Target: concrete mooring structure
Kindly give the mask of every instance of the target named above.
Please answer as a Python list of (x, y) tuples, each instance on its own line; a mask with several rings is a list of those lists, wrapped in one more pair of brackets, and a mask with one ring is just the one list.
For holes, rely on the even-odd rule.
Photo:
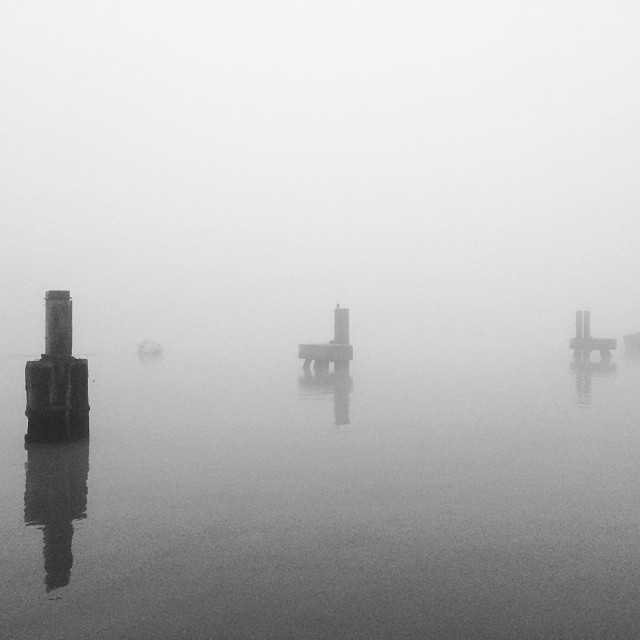
[(45, 292), (45, 352), (38, 361), (26, 362), (25, 377), (27, 403), (25, 412), (28, 419), (28, 427), (25, 439), (26, 443), (37, 442), (78, 440), (89, 436), (88, 369), (88, 360), (73, 358), (72, 353), (72, 302), (69, 291), (56, 290)]
[(334, 312), (334, 339), (327, 344), (298, 344), (298, 357), (304, 360), (304, 369), (309, 369), (313, 361), (315, 369), (321, 371), (329, 369), (329, 363), (333, 362), (335, 371), (348, 371), (349, 363), (353, 358), (353, 348), (349, 341), (349, 308), (342, 308), (338, 304)]
[(576, 311), (576, 336), (570, 340), (570, 347), (574, 352), (574, 359), (579, 362), (590, 362), (591, 351), (599, 351), (600, 355), (601, 361), (605, 363), (611, 359), (611, 351), (616, 349), (617, 345), (617, 339), (599, 339), (591, 337), (590, 316), (590, 311)]

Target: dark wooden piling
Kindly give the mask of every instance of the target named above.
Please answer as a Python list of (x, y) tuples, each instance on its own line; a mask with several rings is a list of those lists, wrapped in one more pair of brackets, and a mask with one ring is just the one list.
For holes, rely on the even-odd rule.
[(327, 371), (332, 361), (336, 371), (348, 371), (350, 362), (353, 358), (353, 348), (349, 341), (349, 309), (343, 308), (337, 305), (334, 315), (334, 339), (327, 344), (299, 344), (298, 348), (299, 358), (304, 360), (304, 369), (309, 369), (312, 363), (317, 371)]
[(87, 359), (77, 359), (72, 356), (72, 301), (68, 291), (47, 291), (45, 298), (45, 316), (46, 320), (45, 339), (45, 352), (39, 361), (30, 361), (26, 363), (25, 376), (27, 403), (25, 414), (28, 418), (28, 429), (25, 438), (26, 442), (78, 440), (89, 436), (88, 369)]

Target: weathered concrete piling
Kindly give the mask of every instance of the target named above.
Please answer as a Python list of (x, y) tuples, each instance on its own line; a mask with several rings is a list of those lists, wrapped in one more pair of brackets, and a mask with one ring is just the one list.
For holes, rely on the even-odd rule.
[(28, 429), (25, 438), (26, 442), (75, 440), (89, 437), (88, 368), (87, 359), (77, 359), (72, 356), (72, 302), (69, 291), (47, 291), (45, 297), (45, 351), (40, 360), (27, 362), (25, 372), (27, 404), (25, 413), (28, 418)]
[(617, 346), (617, 339), (598, 339), (591, 337), (590, 322), (590, 311), (576, 311), (576, 333), (575, 338), (570, 339), (570, 347), (574, 352), (574, 359), (579, 362), (589, 362), (591, 351), (600, 351), (601, 361), (607, 363), (611, 358), (611, 350), (615, 350)]
[(337, 371), (349, 369), (349, 361), (353, 359), (353, 348), (349, 341), (349, 309), (337, 306), (334, 313), (334, 339), (328, 344), (299, 344), (298, 348), (299, 358), (304, 360), (304, 368), (309, 369), (313, 361), (315, 370), (328, 370), (330, 361), (334, 363), (334, 369)]

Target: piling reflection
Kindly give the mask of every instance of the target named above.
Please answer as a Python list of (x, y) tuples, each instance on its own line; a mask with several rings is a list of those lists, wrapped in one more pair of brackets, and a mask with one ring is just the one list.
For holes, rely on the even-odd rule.
[(571, 369), (575, 376), (577, 397), (577, 403), (587, 405), (591, 403), (592, 395), (592, 378), (596, 377), (601, 378), (614, 377), (618, 368), (615, 363), (605, 362), (591, 362), (587, 361), (575, 361), (571, 363)]
[(625, 345), (624, 355), (626, 360), (634, 362), (640, 362), (640, 348), (634, 345)]
[(299, 385), (301, 390), (306, 394), (313, 396), (333, 396), (335, 423), (338, 426), (350, 424), (349, 411), (350, 395), (353, 384), (352, 379), (347, 371), (338, 371), (331, 373), (325, 370), (319, 369), (315, 369), (313, 372), (309, 369), (304, 369), (304, 375), (299, 378)]
[(87, 486), (89, 466), (89, 440), (51, 444), (37, 443), (25, 445), (27, 452), (24, 519), (27, 526), (36, 526), (43, 530), (44, 548), (43, 547), (46, 592), (69, 585), (73, 560), (72, 551), (73, 521), (86, 518), (87, 502)]

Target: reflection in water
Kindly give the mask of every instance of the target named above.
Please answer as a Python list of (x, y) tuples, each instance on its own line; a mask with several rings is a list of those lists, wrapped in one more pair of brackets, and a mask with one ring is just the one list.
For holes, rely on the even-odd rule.
[(630, 345), (625, 344), (625, 352), (624, 350), (625, 359), (636, 362), (640, 361), (640, 348), (634, 345), (630, 346)]
[(45, 583), (47, 592), (69, 585), (73, 559), (72, 554), (73, 520), (85, 519), (87, 506), (87, 485), (89, 465), (89, 440), (51, 444), (36, 443), (25, 445), (28, 457), (26, 465), (26, 480), (24, 520), (27, 526), (35, 525), (43, 529), (44, 547)]
[(574, 373), (576, 381), (577, 400), (578, 404), (590, 404), (591, 400), (591, 385), (592, 377), (609, 377), (615, 375), (618, 366), (614, 363), (604, 362), (597, 362), (593, 363), (588, 361), (581, 362), (575, 361), (571, 363), (571, 369)]
[(353, 384), (352, 380), (347, 371), (338, 371), (331, 373), (325, 370), (317, 369), (313, 372), (308, 369), (304, 369), (304, 376), (299, 378), (299, 382), (300, 388), (310, 395), (319, 396), (333, 394), (334, 404), (335, 424), (338, 426), (350, 424), (349, 413), (349, 404), (350, 394)]

